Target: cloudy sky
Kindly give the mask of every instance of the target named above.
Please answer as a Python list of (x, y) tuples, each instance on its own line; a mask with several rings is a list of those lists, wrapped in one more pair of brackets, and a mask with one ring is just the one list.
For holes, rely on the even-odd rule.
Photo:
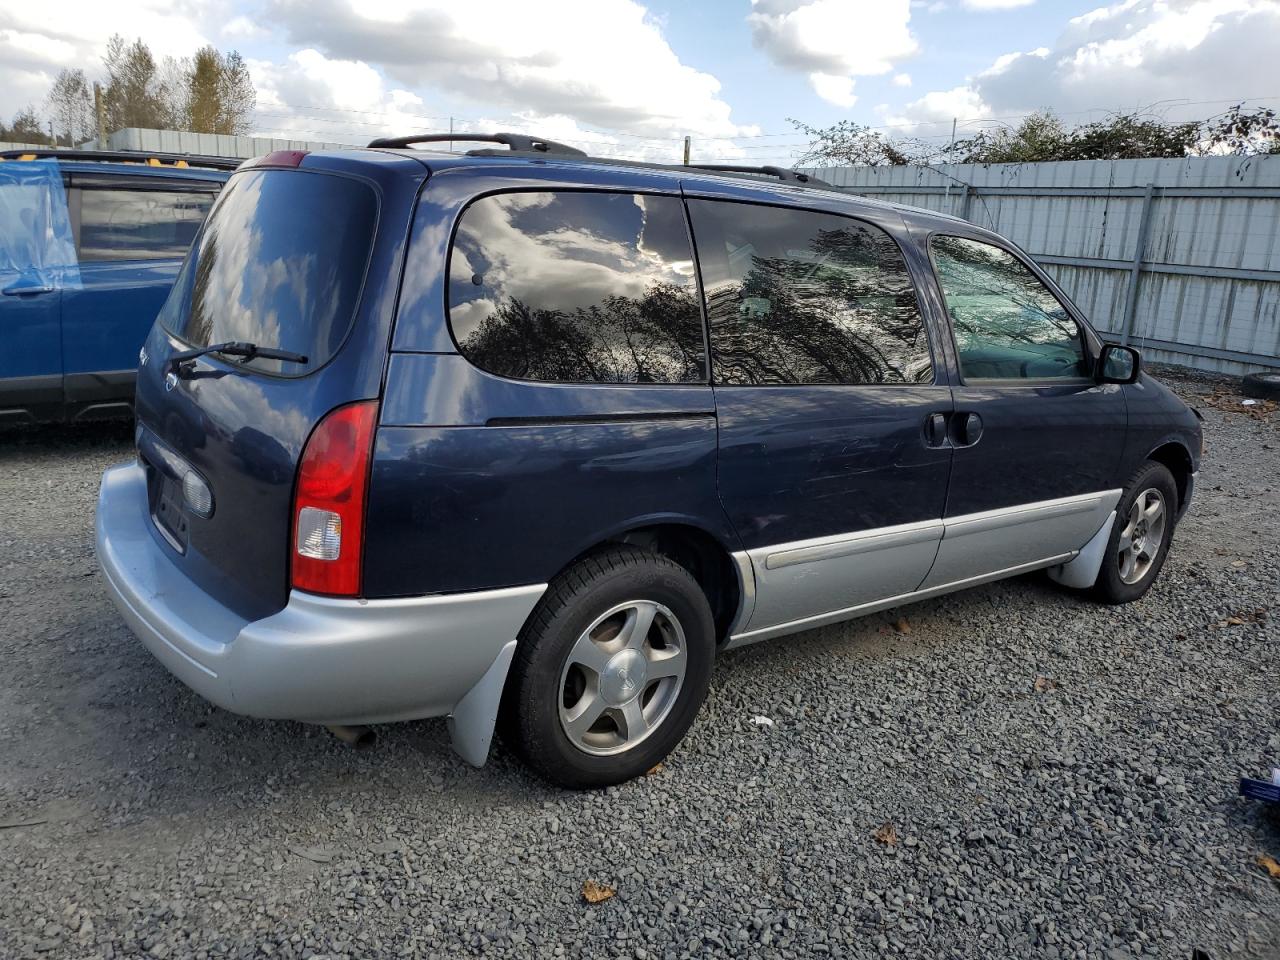
[(187, 55), (205, 42), (247, 57), (259, 93), (256, 133), (357, 143), (385, 133), (448, 130), (527, 130), (587, 146), (596, 153), (677, 160), (683, 135), (693, 136), (695, 159), (788, 162), (803, 145), (787, 118), (821, 126), (843, 119), (913, 135), (947, 137), (954, 117), (962, 134), (1048, 106), (1070, 122), (1088, 121), (1113, 110), (1151, 109), (1177, 118), (1210, 116), (1243, 99), (1280, 108), (1280, 0), (1125, 0), (1107, 5), (1073, 0), (703, 0), (482, 0), (134, 0), (64, 0), (53, 7), (22, 0), (0, 0), (0, 113), (7, 117), (27, 104), (40, 105), (59, 67), (83, 67), (92, 80), (98, 75), (106, 40), (114, 31), (144, 38), (157, 55)]

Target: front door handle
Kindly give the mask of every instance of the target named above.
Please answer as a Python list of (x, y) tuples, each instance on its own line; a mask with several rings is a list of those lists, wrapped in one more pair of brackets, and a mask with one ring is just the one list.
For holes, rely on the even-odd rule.
[(932, 448), (940, 448), (946, 446), (948, 441), (947, 428), (948, 414), (937, 412), (926, 415), (924, 423), (924, 441), (926, 446)]
[(7, 296), (17, 296), (21, 297), (38, 295), (52, 293), (54, 288), (50, 286), (26, 285), (19, 282), (4, 288), (0, 290), (0, 294)]

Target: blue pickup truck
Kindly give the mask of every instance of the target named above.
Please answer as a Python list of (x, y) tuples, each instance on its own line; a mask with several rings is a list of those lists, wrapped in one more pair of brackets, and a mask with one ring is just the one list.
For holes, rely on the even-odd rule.
[(231, 159), (96, 151), (52, 150), (0, 152), (0, 424), (96, 419), (130, 413), (139, 350), (170, 289), (191, 242), (238, 160)]

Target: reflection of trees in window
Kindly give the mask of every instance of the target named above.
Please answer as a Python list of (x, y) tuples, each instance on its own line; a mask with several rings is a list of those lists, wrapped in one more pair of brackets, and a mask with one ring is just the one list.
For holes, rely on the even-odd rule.
[(960, 346), (971, 343), (1002, 341), (1006, 343), (1043, 345), (1073, 343), (1078, 340), (1078, 329), (1056, 298), (1023, 264), (1006, 251), (989, 244), (952, 237), (937, 237), (932, 242), (939, 277)]
[(686, 223), (679, 198), (567, 191), (558, 193), (517, 193), (481, 198), (464, 215), (451, 253), (449, 286), (450, 324), (464, 357), (489, 372), (518, 379), (587, 383), (684, 383), (705, 381), (705, 345)]
[[(710, 216), (694, 216), (699, 238), (712, 250), (727, 250), (745, 235), (754, 250), (778, 251), (772, 255), (752, 253), (749, 270), (721, 266), (726, 279), (708, 284), (708, 305), (717, 381), (735, 384), (867, 383), (927, 382), (932, 378), (927, 339), (911, 280), (895, 242), (885, 234), (832, 216), (758, 208), (750, 210), (750, 225), (732, 224), (737, 205), (697, 203)], [(804, 251), (793, 249), (798, 241), (806, 244)]]
[(693, 291), (674, 283), (651, 283), (640, 299), (611, 295), (598, 304), (569, 310), (536, 308), (511, 296), (485, 317), (459, 344), (463, 354), (482, 369), (504, 376), (522, 379), (567, 382), (623, 383), (683, 383), (703, 380), (703, 344), (698, 306)]

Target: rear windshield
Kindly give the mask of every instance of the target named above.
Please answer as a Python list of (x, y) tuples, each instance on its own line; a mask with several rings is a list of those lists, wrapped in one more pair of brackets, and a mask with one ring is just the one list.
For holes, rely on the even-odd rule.
[(256, 370), (293, 376), (303, 374), (327, 362), (340, 347), (352, 322), (369, 260), (377, 214), (377, 197), (368, 185), (345, 177), (296, 171), (247, 171), (232, 177), (194, 245), (160, 317), (163, 327), (196, 348), (229, 341), (246, 341), (307, 356), (306, 363), (255, 358), (244, 365)]

